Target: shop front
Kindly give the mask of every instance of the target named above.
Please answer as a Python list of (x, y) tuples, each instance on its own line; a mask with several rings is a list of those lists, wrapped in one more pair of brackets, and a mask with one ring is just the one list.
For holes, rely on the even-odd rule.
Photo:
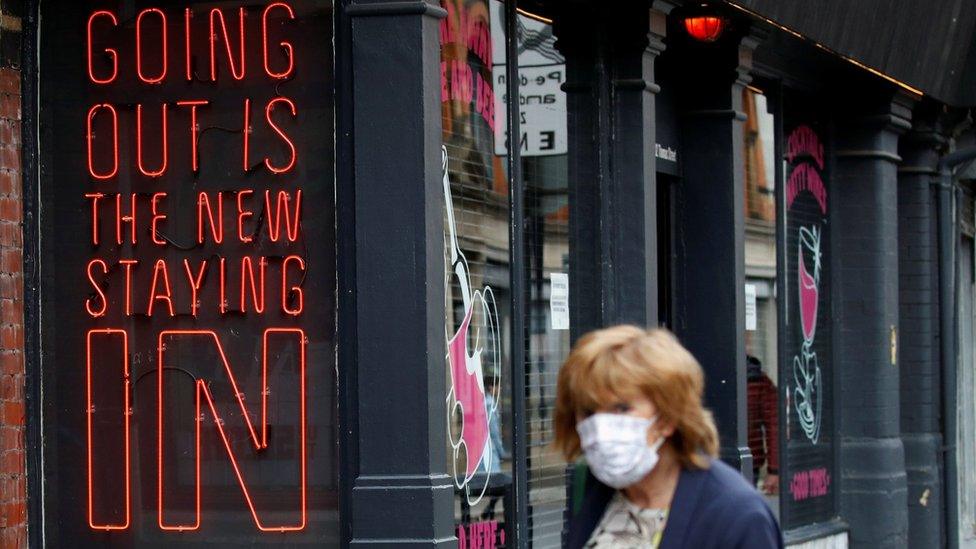
[[(191, 545), (561, 547), (573, 491), (568, 466), (551, 445), (556, 376), (574, 341), (592, 328), (624, 322), (672, 329), (701, 361), (721, 440), (720, 456), (765, 492), (790, 544), (831, 543), (905, 537), (908, 485), (898, 423), (897, 266), (897, 136), (909, 127), (917, 89), (863, 69), (741, 6), (657, 1), (604, 8), (595, 3), (528, 0), (172, 2), (28, 3), (37, 25), (24, 33), (25, 309), (28, 405), (27, 464), (31, 544), (109, 547)], [(901, 499), (891, 524), (865, 528), (885, 494)], [(840, 82), (857, 83), (858, 95), (838, 93)], [(851, 384), (876, 388), (852, 400)]]

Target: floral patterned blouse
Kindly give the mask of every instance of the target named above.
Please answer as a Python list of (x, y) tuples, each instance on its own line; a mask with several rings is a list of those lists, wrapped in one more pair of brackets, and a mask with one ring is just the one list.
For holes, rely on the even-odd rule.
[(609, 504), (600, 522), (584, 547), (588, 549), (654, 549), (659, 546), (666, 522), (668, 509), (644, 509), (630, 502), (619, 490)]

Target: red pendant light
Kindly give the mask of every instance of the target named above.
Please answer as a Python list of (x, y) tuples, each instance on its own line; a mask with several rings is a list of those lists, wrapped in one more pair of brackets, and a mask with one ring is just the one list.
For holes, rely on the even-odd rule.
[(719, 38), (724, 30), (726, 23), (723, 18), (714, 16), (696, 16), (684, 18), (684, 23), (686, 30), (690, 36), (697, 40), (704, 42), (714, 42)]

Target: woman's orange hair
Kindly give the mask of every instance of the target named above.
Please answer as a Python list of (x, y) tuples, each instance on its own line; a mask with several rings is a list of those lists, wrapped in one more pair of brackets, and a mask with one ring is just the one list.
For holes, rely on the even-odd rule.
[(708, 468), (709, 458), (717, 455), (718, 437), (711, 413), (702, 406), (704, 375), (699, 363), (678, 341), (674, 335), (663, 329), (644, 330), (635, 326), (622, 325), (591, 332), (577, 342), (559, 373), (554, 417), (555, 445), (569, 461), (573, 460), (581, 454), (580, 442), (576, 428), (577, 421), (616, 399), (624, 400), (641, 395), (651, 399), (658, 411), (658, 420), (675, 425), (675, 432), (669, 440), (685, 468)]

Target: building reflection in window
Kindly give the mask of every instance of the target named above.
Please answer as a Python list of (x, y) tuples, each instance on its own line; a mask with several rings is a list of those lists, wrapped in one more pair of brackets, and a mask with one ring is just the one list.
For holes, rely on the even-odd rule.
[(746, 315), (746, 344), (748, 444), (753, 457), (754, 475), (758, 488), (767, 495), (774, 510), (778, 510), (779, 480), (779, 461), (778, 442), (779, 420), (777, 341), (776, 274), (775, 131), (775, 119), (766, 96), (761, 89), (749, 85), (743, 91), (743, 109), (746, 115), (743, 139), (744, 147)]

